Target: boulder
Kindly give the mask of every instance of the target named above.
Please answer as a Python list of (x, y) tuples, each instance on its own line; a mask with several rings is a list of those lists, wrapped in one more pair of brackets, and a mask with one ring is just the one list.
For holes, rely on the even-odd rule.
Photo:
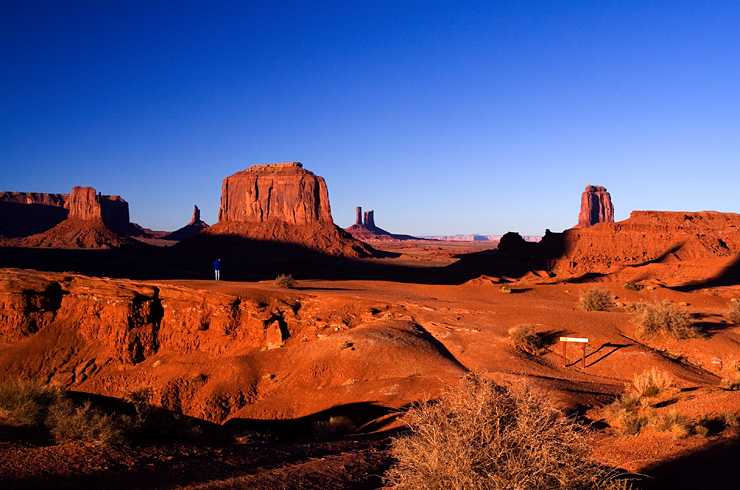
[(576, 228), (587, 228), (595, 225), (599, 223), (614, 223), (614, 210), (610, 196), (605, 187), (599, 186), (588, 185), (582, 195), (581, 202), (581, 207)]

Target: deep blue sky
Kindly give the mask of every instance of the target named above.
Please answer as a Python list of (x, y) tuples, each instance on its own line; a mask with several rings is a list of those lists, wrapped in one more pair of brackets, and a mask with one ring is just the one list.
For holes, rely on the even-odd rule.
[(610, 190), (619, 221), (635, 209), (740, 211), (740, 2), (516, 1), (261, 1), (220, 2), (103, 0), (65, 1), (3, 0), (0, 4), (0, 190), (69, 193), (74, 185), (86, 185), (128, 200), (132, 220), (152, 229), (173, 230), (187, 223), (195, 203), (209, 224), (217, 220), (222, 179), (253, 164), (297, 161), (327, 181), (334, 219), (342, 228), (354, 223), (354, 206), (375, 210), (376, 224), (392, 232), (421, 235), (519, 232), (532, 235), (564, 229), (576, 224), (581, 192), (587, 184), (604, 185)]

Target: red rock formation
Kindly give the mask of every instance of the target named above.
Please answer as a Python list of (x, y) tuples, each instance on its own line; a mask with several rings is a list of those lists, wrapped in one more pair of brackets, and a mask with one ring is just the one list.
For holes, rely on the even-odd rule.
[(356, 220), (355, 224), (345, 229), (351, 236), (358, 240), (379, 240), (383, 241), (392, 240), (408, 240), (417, 238), (407, 235), (394, 235), (376, 226), (374, 220), (374, 210), (367, 211), (363, 213), (362, 208), (358, 206), (356, 209)]
[(102, 220), (102, 215), (100, 201), (94, 188), (90, 187), (83, 187), (77, 186), (73, 188), (70, 203), (70, 219), (93, 220), (98, 219)]
[(333, 223), (330, 208), (327, 188), (324, 179), (303, 168), (302, 164), (294, 162), (269, 165), (256, 165), (228, 177), (223, 182), (219, 222), (206, 230), (200, 241), (216, 235), (239, 237), (261, 242), (279, 242), (293, 245), (331, 255), (353, 257), (378, 255), (373, 248), (356, 240)]
[(72, 194), (57, 194), (0, 192), (0, 235), (7, 237), (25, 237), (45, 232), (67, 219), (88, 221), (97, 220), (112, 228), (121, 235), (141, 235), (129, 221), (128, 203), (119, 196), (99, 195), (92, 187), (74, 187)]
[(581, 202), (581, 208), (578, 221), (576, 228), (587, 228), (599, 223), (610, 223), (614, 222), (614, 210), (610, 196), (605, 187), (588, 185), (582, 195)]
[(266, 165), (256, 165), (223, 179), (221, 206), (219, 213), (219, 221), (255, 222), (264, 222), (272, 219), (294, 225), (301, 225), (317, 222), (332, 222), (327, 188), (324, 179), (303, 168), (302, 164), (297, 162)]
[(210, 226), (200, 219), (200, 209), (195, 204), (192, 218), (189, 224), (167, 235), (163, 236), (163, 239), (167, 240), (180, 241), (191, 237)]

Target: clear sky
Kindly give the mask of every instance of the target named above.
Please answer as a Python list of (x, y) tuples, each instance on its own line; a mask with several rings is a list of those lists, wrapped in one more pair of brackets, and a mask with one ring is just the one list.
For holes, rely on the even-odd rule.
[(157, 230), (173, 230), (187, 223), (195, 203), (207, 223), (216, 223), (222, 179), (251, 165), (295, 161), (327, 180), (334, 221), (344, 228), (354, 223), (355, 206), (375, 210), (375, 224), (391, 232), (421, 235), (521, 232), (530, 236), (569, 228), (577, 222), (581, 191), (589, 184), (607, 186), (619, 221), (635, 209), (740, 211), (740, 1), (438, 1), (370, 0), (314, 1), (4, 0), (0, 3), (0, 190), (68, 193), (78, 184), (127, 199), (132, 221)]

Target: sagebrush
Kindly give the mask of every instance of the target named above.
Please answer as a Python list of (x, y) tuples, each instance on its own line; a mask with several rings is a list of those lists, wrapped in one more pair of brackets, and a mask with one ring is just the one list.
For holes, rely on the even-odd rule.
[(544, 341), (541, 335), (537, 333), (535, 327), (531, 325), (520, 325), (510, 328), (508, 331), (508, 335), (517, 347), (533, 355), (541, 355), (545, 352), (544, 345)]
[(59, 401), (62, 396), (62, 389), (34, 380), (20, 380), (11, 382), (6, 382), (0, 385), (0, 409), (5, 410), (8, 414), (19, 426), (33, 426), (43, 424), (46, 419), (50, 407)]
[(385, 475), (385, 483), (395, 489), (601, 489), (629, 488), (628, 482), (611, 480), (607, 472), (589, 459), (590, 449), (583, 428), (559, 411), (550, 400), (526, 385), (503, 387), (477, 373), (464, 378), (459, 387), (447, 390), (437, 401), (417, 404), (408, 411), (404, 419), (411, 432), (397, 437), (392, 441), (392, 453), (396, 461)]
[(275, 285), (282, 288), (290, 289), (294, 288), (296, 284), (295, 280), (292, 275), (287, 275), (281, 274), (276, 277), (275, 281)]
[(726, 315), (727, 319), (736, 324), (740, 324), (740, 301), (732, 301), (729, 306), (728, 312)]
[(664, 301), (651, 304), (647, 304), (636, 314), (635, 321), (637, 325), (637, 333), (640, 337), (649, 338), (663, 336), (681, 340), (682, 339), (701, 337), (701, 331), (693, 323), (690, 313), (684, 308), (675, 306), (671, 301)]
[(578, 304), (581, 309), (588, 311), (604, 311), (614, 306), (614, 297), (611, 292), (600, 286), (590, 289), (581, 290)]

